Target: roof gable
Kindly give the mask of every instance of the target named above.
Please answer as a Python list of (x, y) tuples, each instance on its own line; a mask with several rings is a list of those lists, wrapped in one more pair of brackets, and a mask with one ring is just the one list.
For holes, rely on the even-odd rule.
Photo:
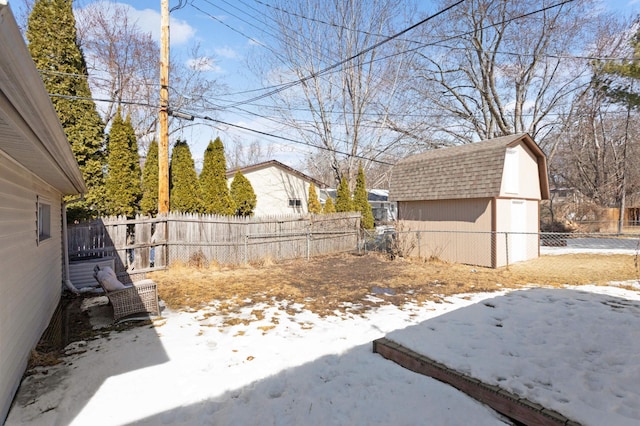
[(506, 149), (522, 142), (533, 154), (537, 158), (542, 199), (548, 198), (548, 184), (546, 172), (546, 159), (543, 153), (528, 134), (516, 134), (475, 143), (427, 151), (401, 160), (393, 168), (389, 198), (396, 201), (440, 200), (449, 199), (488, 198), (498, 197), (500, 194)]
[(232, 178), (238, 170), (244, 175), (259, 170), (271, 167), (275, 167), (284, 171), (289, 174), (299, 177), (299, 178), (314, 184), (317, 188), (326, 188), (326, 184), (292, 168), (276, 160), (268, 161), (240, 168), (236, 168), (228, 171), (226, 174), (227, 178)]

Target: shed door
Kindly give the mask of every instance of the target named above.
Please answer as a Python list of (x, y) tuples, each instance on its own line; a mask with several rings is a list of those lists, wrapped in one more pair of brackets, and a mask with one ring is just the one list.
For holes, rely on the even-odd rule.
[(509, 240), (509, 262), (516, 262), (526, 260), (526, 246), (527, 238), (526, 234), (527, 214), (526, 203), (522, 200), (511, 200), (511, 234)]

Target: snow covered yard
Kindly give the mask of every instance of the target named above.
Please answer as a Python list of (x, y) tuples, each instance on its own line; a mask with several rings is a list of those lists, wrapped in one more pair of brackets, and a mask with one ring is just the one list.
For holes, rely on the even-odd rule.
[[(108, 337), (71, 345), (62, 365), (43, 368), (26, 378), (7, 421), (7, 425), (32, 424), (114, 425), (133, 424), (202, 425), (256, 425), (425, 424), (459, 425), (472, 418), (477, 425), (493, 425), (504, 423), (495, 412), (446, 385), (408, 371), (371, 352), (371, 341), (393, 330), (416, 324), (443, 313), (490, 296), (482, 293), (471, 298), (451, 298), (450, 303), (419, 307), (408, 305), (403, 309), (386, 305), (362, 317), (348, 314), (322, 318), (294, 304), (253, 305), (242, 310), (238, 320), (254, 318), (258, 310), (264, 318), (246, 325), (241, 320), (230, 326), (228, 319), (213, 315), (215, 308), (189, 312), (166, 311), (154, 327), (146, 326), (110, 333)], [(93, 305), (89, 309), (98, 314), (107, 307)], [(94, 322), (103, 321), (97, 315)]]
[[(344, 312), (323, 318), (297, 305), (287, 305), (284, 301), (245, 306), (234, 322), (215, 314), (215, 306), (192, 312), (177, 312), (166, 309), (155, 325), (128, 329), (69, 347), (63, 364), (42, 368), (25, 379), (6, 425), (33, 424), (118, 425), (122, 424), (317, 425), (356, 424), (423, 424), (444, 425), (509, 423), (495, 412), (448, 386), (402, 368), (372, 352), (371, 341), (384, 335), (452, 367), (541, 403), (587, 425), (628, 425), (640, 423), (640, 293), (615, 287), (582, 286), (574, 289), (532, 289), (447, 297), (444, 303), (429, 303), (420, 307), (410, 304), (400, 307), (389, 305), (366, 311), (365, 317)], [(97, 324), (103, 305), (88, 306)]]

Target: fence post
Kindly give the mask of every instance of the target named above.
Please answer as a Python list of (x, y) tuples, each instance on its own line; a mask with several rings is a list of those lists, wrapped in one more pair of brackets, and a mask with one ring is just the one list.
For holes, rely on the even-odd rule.
[(417, 231), (417, 235), (418, 253), (418, 258), (421, 259), (421, 231)]
[(307, 261), (309, 261), (310, 257), (311, 236), (311, 232), (310, 228), (308, 228), (307, 233), (307, 257)]
[(246, 265), (248, 262), (248, 245), (249, 235), (247, 234), (245, 234), (245, 246), (244, 261)]
[(509, 248), (508, 239), (509, 233), (507, 232), (505, 232), (505, 246), (506, 262), (507, 270), (509, 266)]

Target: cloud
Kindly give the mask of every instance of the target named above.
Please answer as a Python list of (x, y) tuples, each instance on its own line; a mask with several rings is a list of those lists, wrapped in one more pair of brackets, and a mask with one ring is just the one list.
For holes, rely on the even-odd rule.
[(226, 46), (222, 48), (216, 48), (214, 51), (217, 55), (225, 58), (232, 59), (238, 59), (242, 56), (235, 51), (235, 50), (229, 47)]
[[(152, 9), (143, 9), (139, 10), (127, 4), (119, 3), (118, 5), (127, 9), (129, 17), (139, 26), (141, 30), (151, 33), (154, 40), (160, 42), (161, 22), (161, 16), (160, 12)], [(195, 37), (196, 31), (190, 24), (183, 20), (170, 17), (170, 45), (180, 45), (185, 44)]]

